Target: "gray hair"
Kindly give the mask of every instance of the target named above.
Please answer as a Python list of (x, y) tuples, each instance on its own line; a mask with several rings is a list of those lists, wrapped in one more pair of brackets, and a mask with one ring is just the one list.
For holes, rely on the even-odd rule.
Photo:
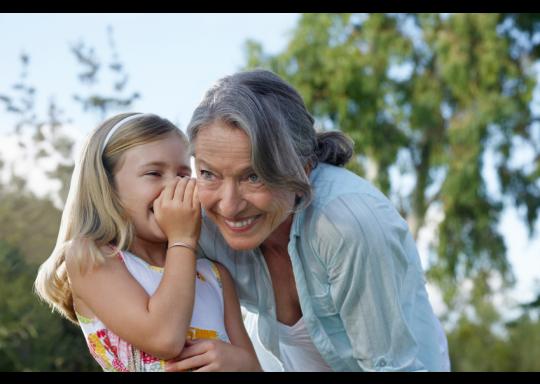
[(271, 188), (293, 191), (303, 198), (299, 207), (306, 207), (312, 199), (312, 189), (306, 171), (306, 167), (315, 168), (320, 161), (343, 167), (352, 155), (352, 142), (340, 132), (330, 132), (316, 133), (314, 126), (314, 120), (308, 111), (299, 93), (290, 85), (271, 71), (259, 69), (250, 71), (240, 72), (223, 78), (207, 91), (203, 99), (195, 110), (187, 127), (188, 137), (193, 147), (199, 131), (217, 121), (243, 130), (250, 139), (252, 151), (251, 157), (253, 170)]

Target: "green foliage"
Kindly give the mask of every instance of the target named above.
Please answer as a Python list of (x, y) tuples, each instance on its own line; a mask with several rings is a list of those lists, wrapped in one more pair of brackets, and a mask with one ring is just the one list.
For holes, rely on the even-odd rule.
[(484, 306), (490, 314), (473, 320), (464, 315), (461, 316), (456, 327), (448, 335), (449, 348), (453, 371), (487, 371), (536, 372), (540, 371), (540, 323), (538, 313), (526, 312), (516, 319), (506, 324), (497, 331), (495, 309), (485, 301)]
[(526, 313), (517, 320), (508, 325), (509, 331), (509, 336), (508, 340), (509, 347), (508, 370), (519, 371), (540, 371), (540, 341), (540, 323), (538, 314), (534, 315)]
[[(21, 157), (29, 157), (38, 168), (39, 160), (50, 156), (60, 160), (54, 170), (46, 172), (48, 177), (61, 182), (61, 189), (58, 196), (38, 197), (28, 189), (27, 180), (13, 171), (13, 165), (0, 160), (0, 170), (9, 171), (10, 181), (4, 185), (0, 185), (0, 292), (0, 371), (102, 371), (90, 354), (81, 331), (77, 326), (62, 318), (39, 300), (32, 290), (38, 266), (49, 256), (55, 245), (62, 213), (58, 207), (66, 201), (73, 165), (72, 152), (74, 141), (64, 132), (66, 124), (72, 123), (54, 101), (50, 101), (46, 118), (41, 118), (35, 109), (35, 102), (38, 92), (28, 81), (30, 57), (27, 53), (21, 57), (21, 74), (9, 91), (0, 93), (0, 106), (4, 106), (6, 112), (15, 118), (14, 132), (17, 138)], [(102, 117), (112, 109), (127, 108), (139, 95), (136, 91), (127, 97), (123, 95), (128, 79), (116, 52), (111, 30), (109, 30), (109, 42), (114, 52), (108, 69), (115, 75), (112, 93), (104, 96), (93, 88), (88, 96), (77, 96), (76, 100), (82, 103), (85, 111), (98, 111)], [(97, 86), (102, 82), (97, 76), (100, 72), (100, 64), (91, 50), (82, 42), (71, 49), (83, 67), (89, 70), (81, 75), (80, 81), (89, 86)], [(30, 146), (38, 149), (32, 152)], [(31, 140), (23, 139), (30, 136)]]
[(0, 241), (0, 289), (2, 293), (0, 297), (0, 371), (100, 371), (99, 366), (94, 362), (87, 349), (80, 329), (74, 325), (52, 313), (48, 307), (38, 301), (32, 290), (33, 283), (38, 267), (28, 265), (19, 251), (4, 241)]
[[(275, 55), (268, 55), (256, 41), (249, 41), (246, 47), (248, 68), (266, 67), (283, 76), (302, 94), (309, 109), (325, 129), (339, 129), (354, 140), (356, 158), (347, 167), (369, 178), (385, 193), (390, 196), (408, 222), (415, 237), (426, 224), (428, 209), (432, 208), (443, 213), (430, 249), (428, 277), (442, 288), (445, 301), (450, 309), (459, 307), (459, 286), (469, 279), (487, 287), (483, 294), (490, 294), (490, 285), (486, 283), (496, 277), (505, 289), (515, 283), (514, 276), (506, 255), (506, 246), (498, 226), (502, 210), (508, 202), (524, 210), (531, 234), (540, 208), (540, 146), (530, 106), (535, 80), (533, 65), (539, 55), (537, 44), (518, 38), (540, 30), (540, 17), (509, 14), (304, 14), (300, 19), (285, 50)], [(487, 153), (494, 154), (499, 194), (488, 193), (484, 164)], [(534, 153), (534, 164), (525, 169), (513, 166), (511, 161), (524, 145)], [(399, 189), (390, 176), (392, 170), (415, 181), (411, 189)]]
[(40, 263), (47, 258), (54, 247), (60, 222), (61, 211), (53, 205), (49, 199), (39, 199), (23, 187), (23, 189), (7, 188), (0, 185), (0, 232), (5, 243), (18, 250), (25, 261), (33, 264)]
[(492, 333), (489, 327), (485, 324), (473, 322), (465, 316), (460, 318), (457, 326), (452, 332), (448, 334), (448, 339), (452, 371), (505, 371), (509, 370), (509, 356), (512, 352), (503, 340)]

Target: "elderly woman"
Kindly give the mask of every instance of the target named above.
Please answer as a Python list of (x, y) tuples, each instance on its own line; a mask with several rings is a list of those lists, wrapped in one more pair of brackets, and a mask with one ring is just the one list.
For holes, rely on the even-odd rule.
[[(385, 196), (367, 181), (342, 167), (352, 155), (352, 144), (343, 134), (336, 132), (316, 133), (314, 121), (297, 91), (271, 71), (256, 70), (237, 73), (222, 79), (208, 91), (194, 112), (188, 127), (188, 133), (193, 147), (200, 199), (205, 215), (200, 244), (201, 253), (225, 265), (233, 276), (242, 306), (257, 317), (253, 341), (263, 346), (257, 350), (264, 368), (266, 356), (273, 356), (284, 371), (440, 371), (449, 369), (446, 339), (428, 299), (423, 272), (414, 241), (405, 222)], [(186, 369), (214, 349), (211, 359), (222, 359), (222, 366), (229, 370), (236, 370), (231, 347), (214, 343), (211, 347), (194, 349), (185, 353), (182, 367)]]

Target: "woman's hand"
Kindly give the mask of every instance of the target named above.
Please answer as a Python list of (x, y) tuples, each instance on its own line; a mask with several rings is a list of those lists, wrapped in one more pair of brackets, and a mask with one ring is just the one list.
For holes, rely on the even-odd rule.
[(169, 243), (180, 241), (185, 242), (195, 247), (200, 234), (201, 222), (201, 211), (197, 187), (195, 179), (186, 177), (182, 178), (177, 178), (173, 182), (168, 184), (154, 202), (153, 207), (155, 216), (159, 226), (167, 237)]
[(166, 371), (171, 372), (191, 371), (200, 372), (220, 371), (224, 372), (241, 371), (262, 371), (256, 356), (242, 348), (219, 340), (199, 339), (187, 341), (181, 354), (176, 358), (167, 362), (165, 367)]

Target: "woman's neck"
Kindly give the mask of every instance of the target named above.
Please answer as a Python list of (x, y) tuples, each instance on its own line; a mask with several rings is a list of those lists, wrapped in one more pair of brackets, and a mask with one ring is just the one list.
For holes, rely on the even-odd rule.
[(264, 240), (260, 247), (263, 253), (276, 253), (281, 254), (288, 255), (288, 246), (293, 219), (293, 213), (287, 217), (287, 218), (283, 223), (279, 225), (265, 241)]

